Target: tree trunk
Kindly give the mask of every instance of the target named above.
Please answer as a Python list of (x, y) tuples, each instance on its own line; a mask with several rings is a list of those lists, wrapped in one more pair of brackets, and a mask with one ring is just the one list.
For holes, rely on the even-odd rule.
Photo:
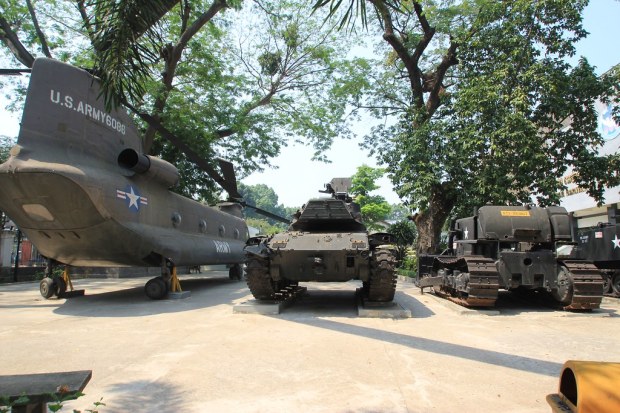
[(447, 189), (448, 183), (443, 183), (434, 187), (431, 192), (429, 208), (416, 214), (414, 220), (416, 224), (418, 232), (418, 240), (417, 251), (418, 255), (423, 254), (436, 254), (440, 253), (441, 231), (446, 220), (449, 216), (455, 203), (456, 199), (455, 195)]

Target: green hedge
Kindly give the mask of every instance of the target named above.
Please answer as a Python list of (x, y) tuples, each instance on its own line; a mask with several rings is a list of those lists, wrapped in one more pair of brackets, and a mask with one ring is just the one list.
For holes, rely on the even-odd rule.
[(414, 278), (417, 276), (417, 272), (412, 270), (401, 269), (397, 269), (397, 274), (408, 277)]

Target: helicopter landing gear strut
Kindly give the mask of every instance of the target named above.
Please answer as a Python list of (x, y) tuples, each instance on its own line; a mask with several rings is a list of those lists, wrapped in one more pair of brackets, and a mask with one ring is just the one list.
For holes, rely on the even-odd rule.
[[(40, 293), (44, 298), (48, 299), (55, 295), (59, 298), (67, 298), (84, 295), (84, 290), (74, 290), (70, 275), (70, 267), (66, 265), (62, 274), (54, 274), (54, 267), (59, 263), (51, 259), (48, 258), (45, 273), (45, 277), (40, 282)], [(66, 291), (68, 287), (70, 291)]]
[[(189, 296), (189, 292), (183, 292), (181, 288), (177, 273), (176, 267), (169, 259), (162, 259), (161, 275), (150, 280), (145, 285), (145, 292), (148, 297), (155, 300), (159, 300), (170, 296), (170, 298), (184, 298)], [(170, 295), (171, 292), (173, 296)]]

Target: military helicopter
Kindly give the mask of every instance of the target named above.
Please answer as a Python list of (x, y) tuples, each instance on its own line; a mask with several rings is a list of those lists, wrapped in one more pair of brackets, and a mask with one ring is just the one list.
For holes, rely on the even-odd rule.
[[(86, 71), (52, 59), (37, 58), (33, 66), (17, 143), (10, 151), (10, 158), (0, 166), (0, 207), (18, 226), (48, 260), (70, 266), (102, 267), (107, 266), (159, 266), (162, 275), (148, 281), (145, 286), (145, 294), (152, 299), (164, 298), (176, 280), (176, 267), (209, 264), (227, 264), (230, 268), (230, 277), (241, 279), (245, 242), (249, 235), (242, 213), (243, 202), (237, 188), (232, 163), (220, 160), (221, 175), (207, 164), (209, 174), (228, 192), (232, 202), (222, 202), (213, 208), (172, 192), (179, 179), (179, 173), (175, 166), (159, 158), (143, 154), (141, 141), (135, 124), (122, 108), (105, 111), (98, 80)], [(41, 294), (47, 298), (64, 293), (70, 280), (65, 277), (46, 277), (40, 284)], [(164, 136), (174, 140), (174, 136), (160, 125), (156, 126)], [(195, 153), (183, 146), (190, 159), (200, 161)], [(153, 122), (147, 115), (141, 114), (146, 121)]]

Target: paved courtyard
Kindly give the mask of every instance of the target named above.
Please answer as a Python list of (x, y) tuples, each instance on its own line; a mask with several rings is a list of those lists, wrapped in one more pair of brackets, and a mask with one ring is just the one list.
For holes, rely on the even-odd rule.
[(245, 283), (229, 281), (225, 272), (216, 272), (180, 277), (183, 290), (192, 290), (190, 299), (151, 301), (142, 292), (147, 278), (74, 280), (75, 288), (86, 288), (85, 297), (45, 300), (38, 294), (38, 283), (0, 284), (0, 374), (18, 374), (92, 369), (94, 375), (85, 390), (86, 396), (67, 404), (62, 411), (91, 409), (101, 397), (106, 405), (100, 412), (512, 412), (551, 412), (544, 397), (556, 391), (562, 364), (569, 359), (620, 362), (620, 300), (605, 298), (601, 309), (588, 313), (569, 313), (527, 303), (502, 295), (496, 312), (463, 311), (460, 307), (429, 294), (422, 295), (413, 284), (399, 282), (395, 300), (414, 314), (410, 319), (359, 318), (354, 293), (359, 283), (307, 283), (308, 293), (278, 315), (233, 314), (233, 305), (252, 299)]

